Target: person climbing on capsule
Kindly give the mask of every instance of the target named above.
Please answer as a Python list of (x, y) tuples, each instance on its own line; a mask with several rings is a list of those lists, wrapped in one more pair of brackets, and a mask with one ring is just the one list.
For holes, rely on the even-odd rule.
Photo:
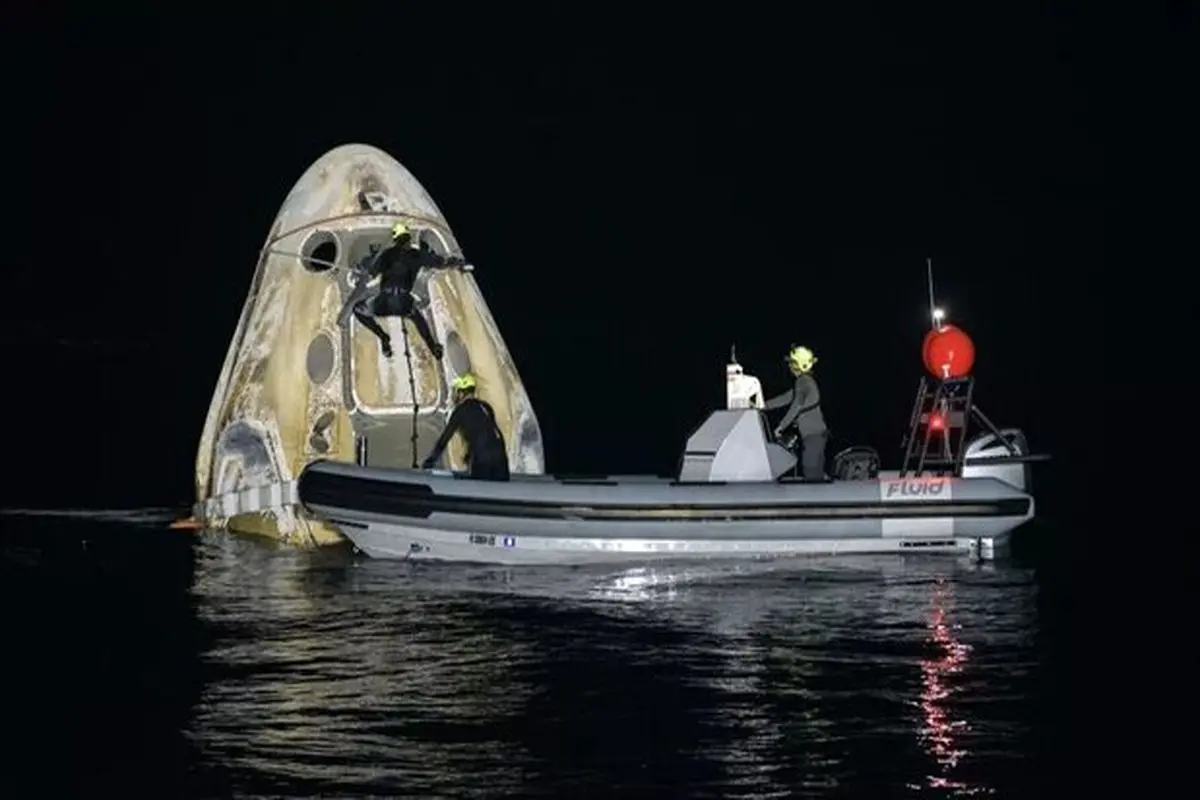
[(383, 355), (390, 359), (393, 355), (391, 338), (379, 323), (377, 318), (397, 316), (410, 319), (433, 356), (440, 361), (445, 349), (435, 338), (427, 320), (415, 302), (412, 291), (421, 268), (457, 268), (470, 272), (466, 259), (459, 257), (441, 257), (416, 238), (405, 223), (397, 222), (392, 229), (391, 242), (371, 260), (360, 280), (367, 282), (378, 276), (380, 280), (379, 289), (375, 296), (361, 297), (360, 293), (353, 293), (348, 302), (356, 319), (379, 339)]
[(452, 437), (457, 431), (462, 433), (467, 449), (468, 477), (496, 481), (507, 481), (510, 477), (507, 453), (504, 438), (496, 422), (494, 410), (490, 404), (476, 396), (477, 382), (474, 374), (466, 373), (455, 378), (452, 384), (455, 398), (455, 407), (445, 427), (422, 465), (422, 469), (432, 469)]
[(786, 362), (794, 377), (794, 384), (790, 390), (768, 400), (764, 404), (765, 411), (787, 407), (787, 411), (775, 430), (775, 436), (778, 440), (790, 426), (795, 426), (800, 438), (802, 475), (805, 481), (826, 481), (825, 466), (825, 452), (827, 436), (827, 429), (820, 405), (821, 400), (819, 388), (812, 371), (817, 359), (809, 347), (793, 346), (786, 356)]

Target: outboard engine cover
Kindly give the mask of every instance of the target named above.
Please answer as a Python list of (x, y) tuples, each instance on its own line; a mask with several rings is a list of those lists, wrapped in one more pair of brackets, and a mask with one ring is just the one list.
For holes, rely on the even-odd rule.
[(1024, 433), (1018, 429), (1010, 428), (999, 430), (1002, 439), (990, 432), (984, 432), (976, 436), (967, 444), (962, 477), (994, 477), (1028, 493), (1031, 487), (1029, 466), (1021, 457), (1029, 455), (1029, 447)]
[(873, 448), (866, 446), (857, 446), (844, 449), (835, 456), (833, 462), (833, 475), (836, 480), (848, 481), (855, 480), (871, 480), (877, 478), (880, 470), (880, 460), (878, 454)]

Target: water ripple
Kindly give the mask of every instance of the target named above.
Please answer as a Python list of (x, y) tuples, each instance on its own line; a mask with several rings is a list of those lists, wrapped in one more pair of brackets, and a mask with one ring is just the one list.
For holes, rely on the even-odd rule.
[(203, 658), (210, 674), (188, 733), (209, 769), (220, 770), (233, 791), (448, 796), (581, 796), (802, 797), (861, 790), (953, 796), (994, 793), (1015, 782), (1013, 763), (1027, 753), (1035, 725), (1036, 621), (1032, 575), (1026, 570), (975, 567), (951, 560), (901, 558), (622, 569), (528, 570), (374, 562), (338, 553), (292, 553), (237, 539), (210, 536), (202, 541), (193, 592), (198, 613), (212, 635)]

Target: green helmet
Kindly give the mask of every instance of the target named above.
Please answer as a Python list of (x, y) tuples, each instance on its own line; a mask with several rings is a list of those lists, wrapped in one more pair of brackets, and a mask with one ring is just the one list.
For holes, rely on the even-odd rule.
[(396, 222), (393, 226), (391, 231), (393, 240), (399, 239), (403, 236), (410, 234), (410, 228), (403, 222)]
[(456, 391), (466, 391), (475, 389), (477, 385), (476, 379), (474, 375), (470, 373), (466, 373), (456, 377), (452, 383), (452, 388)]

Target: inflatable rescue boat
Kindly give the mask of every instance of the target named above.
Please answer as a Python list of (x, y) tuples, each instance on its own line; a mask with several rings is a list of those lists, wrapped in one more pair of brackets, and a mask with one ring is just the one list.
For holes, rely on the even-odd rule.
[[(989, 560), (1002, 550), (1012, 532), (1034, 516), (1034, 498), (1027, 492), (1029, 464), (1035, 460), (1020, 429), (999, 430), (972, 404), (972, 377), (924, 378), (917, 394), (902, 469), (881, 472), (876, 451), (861, 447), (844, 450), (833, 459), (833, 478), (821, 483), (805, 482), (796, 476), (797, 457), (769, 435), (758, 379), (745, 375), (734, 357), (727, 367), (727, 408), (714, 411), (689, 437), (675, 478), (628, 476), (582, 478), (514, 474), (508, 483), (474, 480), (446, 471), (370, 467), (326, 460), (309, 463), (298, 480), (298, 498), (304, 509), (338, 529), (361, 551), (375, 558), (458, 561), (504, 564), (570, 564), (671, 559), (853, 553), (958, 552)], [(970, 420), (977, 420), (984, 429), (967, 438)]]

